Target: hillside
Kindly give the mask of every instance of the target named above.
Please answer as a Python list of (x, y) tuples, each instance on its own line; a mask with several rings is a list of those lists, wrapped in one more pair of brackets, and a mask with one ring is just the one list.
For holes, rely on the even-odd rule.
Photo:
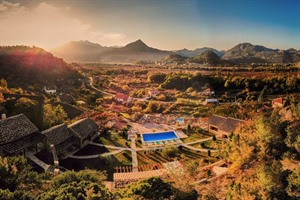
[(148, 46), (141, 40), (137, 40), (137, 41), (130, 43), (123, 47), (118, 48), (116, 47), (104, 47), (98, 44), (96, 44), (86, 41), (71, 42), (58, 48), (53, 50), (53, 53), (58, 56), (62, 57), (68, 61), (83, 62), (94, 62), (117, 63), (134, 63), (142, 60), (147, 61), (151, 61), (158, 60), (170, 54), (170, 52), (152, 48)]
[(225, 52), (224, 51), (220, 51), (213, 48), (205, 47), (201, 48), (198, 48), (194, 50), (182, 49), (175, 52), (176, 53), (182, 56), (187, 57), (194, 57), (199, 55), (208, 50), (212, 51), (217, 55), (220, 57), (222, 57), (223, 56)]
[(298, 51), (294, 49), (282, 50), (266, 48), (266, 47), (258, 45), (253, 45), (249, 43), (241, 43), (232, 48), (225, 52), (224, 56), (221, 58), (225, 59), (230, 60), (236, 63), (242, 64), (257, 63), (292, 63), (300, 61), (300, 51)]
[(163, 62), (166, 63), (175, 63), (180, 64), (184, 63), (187, 59), (187, 57), (182, 56), (178, 54), (174, 53), (175, 54), (171, 54), (166, 57), (160, 60)]
[(189, 61), (189, 62), (202, 64), (217, 65), (223, 65), (230, 64), (230, 62), (226, 60), (221, 59), (219, 56), (212, 51), (210, 50), (208, 50), (195, 57), (190, 58)]
[(53, 56), (52, 54), (40, 48), (35, 47), (21, 46), (2, 46), (0, 49), (0, 78), (6, 79), (11, 87), (29, 86), (34, 84), (43, 85), (50, 85), (54, 84), (58, 85), (64, 83), (73, 83), (75, 79), (77, 79), (81, 77), (79, 73), (71, 68), (64, 60)]
[(75, 61), (86, 62), (95, 61), (99, 60), (101, 56), (100, 56), (103, 52), (113, 49), (110, 47), (104, 47), (99, 44), (88, 42), (90, 41), (72, 41), (57, 48), (52, 51), (53, 54), (63, 58), (68, 61)]

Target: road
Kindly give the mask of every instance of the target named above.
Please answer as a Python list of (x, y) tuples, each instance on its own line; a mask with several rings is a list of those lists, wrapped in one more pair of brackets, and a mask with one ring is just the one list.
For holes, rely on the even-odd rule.
[(93, 78), (91, 77), (89, 77), (90, 81), (90, 86), (95, 90), (103, 94), (111, 96), (115, 96), (115, 94), (110, 93), (99, 89), (93, 86)]

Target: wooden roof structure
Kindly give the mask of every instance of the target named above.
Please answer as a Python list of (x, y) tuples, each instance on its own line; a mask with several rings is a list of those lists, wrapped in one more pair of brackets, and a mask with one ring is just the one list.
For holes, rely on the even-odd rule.
[(45, 136), (41, 134), (36, 126), (23, 114), (21, 114), (0, 120), (0, 146), (6, 153), (11, 154), (18, 152), (31, 146), (43, 141), (45, 137)]
[(246, 121), (242, 120), (240, 120), (235, 118), (219, 116), (220, 115), (212, 115), (208, 120), (208, 124), (218, 127), (219, 130), (230, 133), (235, 131), (238, 126)]

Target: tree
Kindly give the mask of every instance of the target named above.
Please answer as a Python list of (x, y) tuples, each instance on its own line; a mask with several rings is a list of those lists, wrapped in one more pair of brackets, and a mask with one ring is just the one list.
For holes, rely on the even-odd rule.
[(160, 178), (156, 177), (151, 178), (132, 183), (128, 185), (123, 189), (120, 191), (119, 195), (123, 198), (143, 199), (152, 200), (156, 200), (171, 199), (174, 195), (172, 189), (172, 187), (170, 183), (166, 182)]
[(267, 162), (257, 169), (257, 175), (260, 187), (260, 192), (263, 196), (268, 198), (266, 199), (284, 199), (285, 195), (284, 186), (282, 180), (282, 172), (283, 172), (281, 163), (277, 160), (275, 160), (269, 163)]
[(288, 179), (287, 193), (291, 196), (296, 198), (300, 198), (300, 167), (298, 167), (288, 176), (287, 181)]
[(162, 154), (170, 159), (173, 158), (175, 158), (177, 156), (178, 152), (179, 152), (177, 148), (173, 146), (169, 147), (167, 147), (163, 149)]
[(18, 190), (19, 188), (24, 191), (32, 189), (38, 189), (41, 185), (41, 175), (40, 175), (36, 172), (30, 170), (31, 168), (30, 166), (27, 162), (26, 158), (20, 156), (18, 157), (0, 157), (0, 189), (4, 190), (8, 189), (9, 191), (14, 192)]
[(53, 106), (50, 104), (46, 104), (44, 107), (44, 129), (46, 129), (55, 125), (57, 125), (64, 122), (64, 121), (67, 117), (67, 115), (63, 109), (61, 105)]
[(287, 135), (285, 139), (285, 144), (290, 148), (295, 148), (300, 147), (300, 145), (298, 137), (300, 137), (300, 120), (298, 120), (293, 122), (289, 125), (288, 126), (286, 130)]
[(113, 196), (105, 187), (103, 183), (105, 179), (106, 175), (101, 172), (93, 170), (81, 170), (83, 171), (76, 172), (72, 171), (68, 171), (53, 178), (51, 181), (49, 190), (39, 195), (40, 196), (36, 199), (43, 200), (66, 199), (73, 199), (82, 200), (87, 199), (87, 197), (95, 199), (112, 200)]

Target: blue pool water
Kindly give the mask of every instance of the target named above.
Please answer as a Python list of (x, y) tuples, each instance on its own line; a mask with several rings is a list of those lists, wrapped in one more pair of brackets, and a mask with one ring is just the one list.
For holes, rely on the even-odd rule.
[(160, 141), (165, 140), (177, 139), (179, 137), (173, 132), (175, 131), (171, 131), (169, 132), (164, 132), (156, 133), (152, 133), (142, 134), (142, 135), (144, 142)]

